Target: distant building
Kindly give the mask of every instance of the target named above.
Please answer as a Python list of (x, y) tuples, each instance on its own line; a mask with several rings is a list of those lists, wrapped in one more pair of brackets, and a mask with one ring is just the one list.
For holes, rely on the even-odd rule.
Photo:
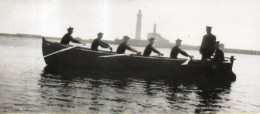
[(151, 38), (152, 37), (156, 39), (155, 44), (156, 47), (170, 47), (171, 43), (170, 45), (170, 41), (161, 36), (160, 34), (156, 33), (156, 24), (154, 24), (153, 31), (153, 33), (148, 33), (147, 35), (147, 39)]
[(141, 11), (140, 9), (137, 15), (137, 19), (136, 30), (136, 34), (135, 39), (137, 40), (141, 40), (141, 31), (142, 17)]

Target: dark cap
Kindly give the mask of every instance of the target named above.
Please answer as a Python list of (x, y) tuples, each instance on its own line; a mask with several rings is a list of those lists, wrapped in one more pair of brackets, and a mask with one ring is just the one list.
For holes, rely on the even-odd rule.
[(151, 41), (156, 39), (152, 37), (147, 40)]
[(123, 36), (123, 39), (131, 39), (127, 36)]
[(216, 41), (216, 44), (220, 44), (220, 41)]
[(98, 35), (103, 35), (103, 33), (101, 32), (99, 32)]
[(74, 28), (70, 27), (66, 30), (74, 30), (72, 29)]
[(212, 29), (212, 27), (210, 26), (206, 26), (206, 29)]
[(179, 38), (175, 41), (177, 42), (181, 42), (182, 40), (179, 39)]

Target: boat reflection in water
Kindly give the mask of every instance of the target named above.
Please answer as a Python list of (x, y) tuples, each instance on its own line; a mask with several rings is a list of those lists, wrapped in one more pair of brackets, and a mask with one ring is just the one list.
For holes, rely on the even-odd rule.
[(223, 82), (209, 81), (200, 83), (196, 82), (176, 80), (158, 80), (135, 78), (114, 78), (96, 77), (92, 74), (79, 76), (67, 75), (56, 75), (52, 72), (48, 72), (46, 67), (39, 82), (40, 88), (39, 90), (41, 98), (39, 101), (44, 105), (42, 109), (51, 112), (87, 112), (85, 111), (94, 112), (100, 111), (103, 112), (134, 112), (132, 113), (145, 112), (193, 112), (197, 113), (202, 112), (217, 112), (230, 107), (227, 102), (229, 102), (229, 95), (231, 82)]

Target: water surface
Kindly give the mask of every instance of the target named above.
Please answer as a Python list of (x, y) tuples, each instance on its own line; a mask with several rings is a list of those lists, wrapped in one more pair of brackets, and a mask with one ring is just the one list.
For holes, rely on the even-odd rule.
[[(260, 75), (260, 56), (236, 54), (226, 54), (226, 56), (234, 55), (237, 59), (234, 64), (233, 69), (237, 76), (237, 81), (227, 84), (205, 84), (201, 85), (185, 84), (168, 80), (160, 80), (128, 79), (119, 80), (113, 79), (95, 79), (84, 76), (71, 78), (67, 78), (63, 76), (50, 74), (42, 75), (45, 64), (42, 56), (41, 45), (41, 39), (8, 37), (0, 37), (0, 97), (0, 112), (98, 112), (130, 112), (135, 113), (140, 112), (144, 113), (155, 112), (260, 112)], [(187, 51), (196, 58), (200, 58), (199, 52), (194, 51)], [(158, 49), (168, 57), (171, 49)], [(136, 48), (139, 50), (143, 50), (143, 48)], [(115, 51), (117, 46), (113, 46)], [(88, 43), (85, 47), (89, 47)]]

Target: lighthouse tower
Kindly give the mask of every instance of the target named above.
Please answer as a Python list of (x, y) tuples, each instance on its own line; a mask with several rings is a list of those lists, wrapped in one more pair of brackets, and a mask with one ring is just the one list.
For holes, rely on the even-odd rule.
[(153, 33), (156, 34), (156, 24), (154, 24)]
[(136, 34), (135, 39), (137, 40), (141, 40), (141, 30), (142, 16), (141, 11), (140, 9), (137, 15), (137, 19), (136, 30)]

